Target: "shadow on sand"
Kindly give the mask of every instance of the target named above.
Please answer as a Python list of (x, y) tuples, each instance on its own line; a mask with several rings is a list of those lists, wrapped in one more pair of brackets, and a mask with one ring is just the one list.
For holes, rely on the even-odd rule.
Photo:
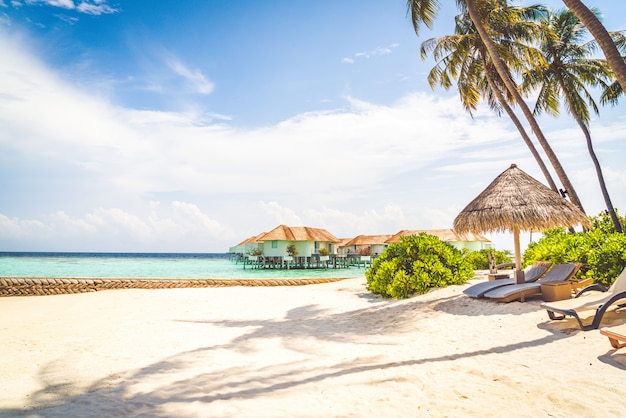
[[(451, 362), (466, 358), (475, 358), (496, 353), (506, 353), (547, 344), (568, 336), (559, 332), (541, 338), (510, 344), (494, 345), (484, 349), (419, 358), (419, 354), (397, 361), (381, 361), (379, 356), (333, 361), (329, 360), (322, 366), (311, 357), (280, 361), (270, 365), (259, 364), (252, 361), (243, 362), (234, 367), (229, 363), (220, 364), (216, 357), (233, 354), (254, 356), (256, 343), (276, 339), (283, 348), (311, 355), (310, 339), (339, 344), (368, 343), (368, 338), (373, 334), (392, 336), (408, 332), (415, 332), (415, 310), (419, 311), (421, 321), (438, 314), (433, 311), (464, 312), (456, 305), (483, 303), (456, 296), (432, 300), (417, 298), (401, 301), (377, 300), (375, 305), (367, 308), (338, 313), (311, 305), (291, 309), (283, 319), (213, 321), (209, 320), (181, 321), (236, 329), (241, 333), (225, 344), (201, 347), (172, 355), (145, 367), (101, 379), (79, 393), (68, 383), (56, 383), (50, 379), (50, 364), (42, 366), (39, 377), (44, 389), (30, 395), (35, 408), (27, 409), (0, 410), (0, 416), (75, 416), (88, 410), (94, 416), (113, 416), (122, 415), (159, 417), (171, 416), (171, 409), (165, 412), (163, 405), (189, 405), (194, 402), (209, 404), (217, 401), (236, 399), (251, 399), (309, 384), (349, 375), (384, 369), (398, 369), (436, 362)], [(536, 309), (535, 305), (518, 304), (525, 309)]]

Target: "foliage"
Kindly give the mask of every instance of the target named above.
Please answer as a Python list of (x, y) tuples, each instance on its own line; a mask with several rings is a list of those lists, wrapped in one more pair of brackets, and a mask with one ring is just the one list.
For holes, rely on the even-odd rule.
[(357, 250), (357, 254), (359, 255), (368, 256), (372, 254), (371, 247), (362, 247)]
[(324, 256), (328, 256), (329, 254), (329, 253), (328, 249), (324, 248), (319, 248), (318, 253), (320, 254), (318, 255)]
[(250, 251), (250, 255), (255, 256), (260, 256), (264, 253), (263, 252), (260, 248), (256, 247), (258, 248), (254, 248)]
[(291, 243), (287, 245), (286, 250), (287, 254), (290, 256), (294, 257), (298, 255), (298, 251), (295, 244), (293, 243)]
[(513, 259), (509, 258), (510, 252), (506, 251), (501, 251), (493, 249), (484, 249), (477, 251), (464, 251), (464, 259), (471, 265), (472, 269), (477, 270), (485, 270), (489, 269), (488, 253), (493, 253), (496, 265), (497, 264), (511, 263)]
[[(615, 228), (613, 223), (610, 217), (610, 214), (605, 211), (599, 214), (598, 216), (591, 218), (592, 224), (592, 229), (601, 229), (605, 233), (611, 233), (615, 232)], [(617, 209), (615, 209), (616, 214), (618, 219), (622, 226), (622, 230), (626, 230), (626, 218), (620, 217), (619, 213)]]
[(474, 275), (470, 264), (465, 261), (460, 251), (436, 237), (422, 233), (423, 234), (402, 237), (400, 242), (389, 245), (382, 254), (375, 258), (370, 268), (365, 271), (369, 291), (384, 297), (405, 298), (417, 293), (418, 294), (426, 293), (432, 287), (444, 287), (451, 284), (462, 284)]
[[(545, 232), (543, 238), (537, 242), (530, 244), (524, 254), (524, 265), (528, 265), (536, 261), (550, 261), (554, 263), (566, 263), (581, 262), (583, 266), (577, 277), (582, 278), (592, 277), (594, 282), (609, 286), (626, 266), (626, 235), (614, 232), (610, 217), (603, 213), (592, 219), (593, 228), (586, 232), (568, 232), (562, 228), (553, 229)], [(622, 224), (625, 218), (620, 218)]]

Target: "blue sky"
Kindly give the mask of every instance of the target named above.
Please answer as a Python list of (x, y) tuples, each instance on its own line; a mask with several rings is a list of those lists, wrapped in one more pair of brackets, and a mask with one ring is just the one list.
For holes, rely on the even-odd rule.
[[(434, 62), (419, 59), (419, 45), (427, 38), (452, 32), (453, 2), (446, 2), (432, 31), (424, 28), (417, 38), (407, 17), (405, 1), (214, 1), (0, 0), (0, 231), (0, 251), (133, 251), (222, 252), (240, 241), (281, 224), (321, 227), (342, 238), (363, 234), (392, 234), (401, 229), (450, 228), (457, 213), (513, 162), (542, 182), (540, 171), (510, 122), (482, 108), (472, 120), (462, 109), (455, 91), (431, 90), (424, 78)], [(603, 211), (603, 202), (583, 138), (565, 111), (560, 118), (543, 117), (539, 120), (590, 215)], [(615, 207), (626, 213), (626, 119), (622, 107), (602, 109), (591, 125), (594, 142)], [(603, 22), (611, 30), (626, 30), (626, 14), (621, 0), (586, 2), (604, 12)], [(490, 236), (499, 249), (512, 249), (512, 239), (507, 233)], [(563, 7), (560, 1), (545, 1), (546, 6)]]

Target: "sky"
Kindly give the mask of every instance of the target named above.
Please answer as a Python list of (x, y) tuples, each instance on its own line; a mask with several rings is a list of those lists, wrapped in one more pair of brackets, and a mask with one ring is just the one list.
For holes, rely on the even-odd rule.
[[(481, 107), (472, 118), (462, 109), (456, 90), (430, 89), (426, 77), (435, 61), (420, 59), (419, 46), (425, 39), (452, 33), (455, 1), (445, 2), (433, 29), (423, 28), (417, 37), (401, 0), (245, 1), (209, 0), (162, 1), (144, 0), (0, 0), (0, 251), (173, 252), (225, 252), (236, 243), (280, 225), (322, 227), (341, 239), (358, 235), (393, 234), (402, 229), (450, 229), (457, 214), (512, 163), (545, 184), (540, 170), (510, 121)], [(559, 118), (544, 116), (538, 118), (589, 215), (596, 215), (605, 208), (585, 142), (575, 123), (564, 110)], [(626, 214), (626, 118), (623, 105), (603, 108), (590, 124), (594, 144), (614, 206)], [(626, 30), (623, 0), (589, 1), (585, 4), (599, 7), (608, 30)], [(511, 234), (486, 234), (498, 249), (513, 249)], [(543, 1), (549, 7), (562, 8), (561, 1)], [(525, 234), (523, 244), (537, 237)]]

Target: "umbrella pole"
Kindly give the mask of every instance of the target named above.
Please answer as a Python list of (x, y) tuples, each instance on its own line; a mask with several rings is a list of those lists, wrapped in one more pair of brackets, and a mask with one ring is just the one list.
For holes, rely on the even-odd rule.
[(514, 236), (515, 258), (515, 280), (517, 284), (524, 283), (524, 272), (521, 268), (521, 257), (520, 232), (518, 228), (514, 228), (513, 234)]

